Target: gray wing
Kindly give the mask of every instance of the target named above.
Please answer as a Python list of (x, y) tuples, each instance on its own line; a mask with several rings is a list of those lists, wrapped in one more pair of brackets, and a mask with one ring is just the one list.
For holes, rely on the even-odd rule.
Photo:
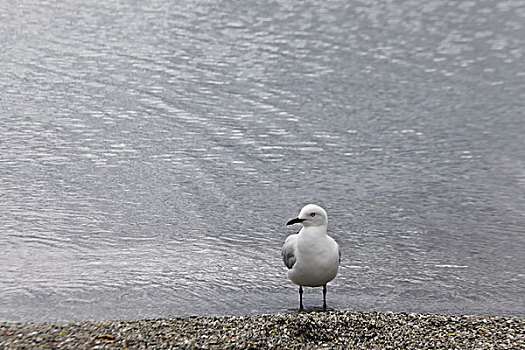
[(296, 261), (295, 252), (296, 242), (297, 238), (297, 234), (292, 235), (288, 236), (282, 248), (282, 258), (284, 263), (288, 269), (291, 269), (294, 265)]

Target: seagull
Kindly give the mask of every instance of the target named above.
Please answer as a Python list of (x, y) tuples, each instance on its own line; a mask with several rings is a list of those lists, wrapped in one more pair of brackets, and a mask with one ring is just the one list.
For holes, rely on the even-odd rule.
[(314, 287), (323, 287), (323, 308), (325, 311), (327, 307), (326, 303), (327, 283), (334, 279), (338, 273), (341, 255), (339, 247), (335, 240), (327, 235), (327, 224), (328, 220), (326, 211), (319, 206), (312, 204), (308, 204), (302, 208), (298, 217), (287, 222), (287, 225), (300, 224), (304, 226), (298, 233), (288, 236), (282, 248), (282, 255), (283, 261), (288, 269), (288, 276), (290, 280), (299, 286), (300, 306), (300, 310), (303, 310), (302, 296), (303, 294), (303, 286)]

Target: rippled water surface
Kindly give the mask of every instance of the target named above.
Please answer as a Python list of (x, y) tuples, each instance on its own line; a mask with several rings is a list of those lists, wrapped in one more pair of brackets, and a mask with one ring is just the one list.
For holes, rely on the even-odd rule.
[[(321, 204), (329, 214), (329, 231), (342, 246), (343, 259), (339, 276), (329, 285), (328, 304), (337, 309), (512, 315), (525, 316), (525, 1), (340, 1), (214, 2), (72, 0), (56, 2), (21, 0), (0, 3), (0, 236), (0, 320), (55, 320), (165, 317), (210, 314), (280, 313), (297, 307), (297, 288), (286, 278), (279, 251), (286, 236), (298, 228), (284, 226), (307, 202)], [(305, 304), (311, 306), (321, 305), (321, 289), (306, 289)]]

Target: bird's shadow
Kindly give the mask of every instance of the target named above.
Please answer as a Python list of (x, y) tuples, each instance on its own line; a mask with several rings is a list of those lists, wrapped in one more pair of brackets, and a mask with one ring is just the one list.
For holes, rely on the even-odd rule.
[(337, 311), (336, 309), (329, 307), (328, 306), (325, 310), (323, 307), (315, 306), (311, 306), (313, 307), (305, 307), (302, 309), (297, 308), (293, 309), (288, 309), (287, 311), (290, 313), (309, 313), (326, 312), (330, 312)]

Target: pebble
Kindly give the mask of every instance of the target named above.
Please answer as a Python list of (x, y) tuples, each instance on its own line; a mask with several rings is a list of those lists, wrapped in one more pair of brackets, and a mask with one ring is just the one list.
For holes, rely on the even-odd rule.
[(32, 323), (0, 323), (0, 349), (50, 348), (57, 349), (115, 349), (119, 348), (150, 349), (154, 348), (231, 349), (243, 348), (250, 349), (264, 348), (273, 349), (417, 349), (525, 349), (525, 319), (517, 317), (498, 317), (388, 313), (344, 311), (306, 312), (269, 315), (225, 317), (198, 317), (128, 321), (95, 321), (62, 323), (56, 322)]

